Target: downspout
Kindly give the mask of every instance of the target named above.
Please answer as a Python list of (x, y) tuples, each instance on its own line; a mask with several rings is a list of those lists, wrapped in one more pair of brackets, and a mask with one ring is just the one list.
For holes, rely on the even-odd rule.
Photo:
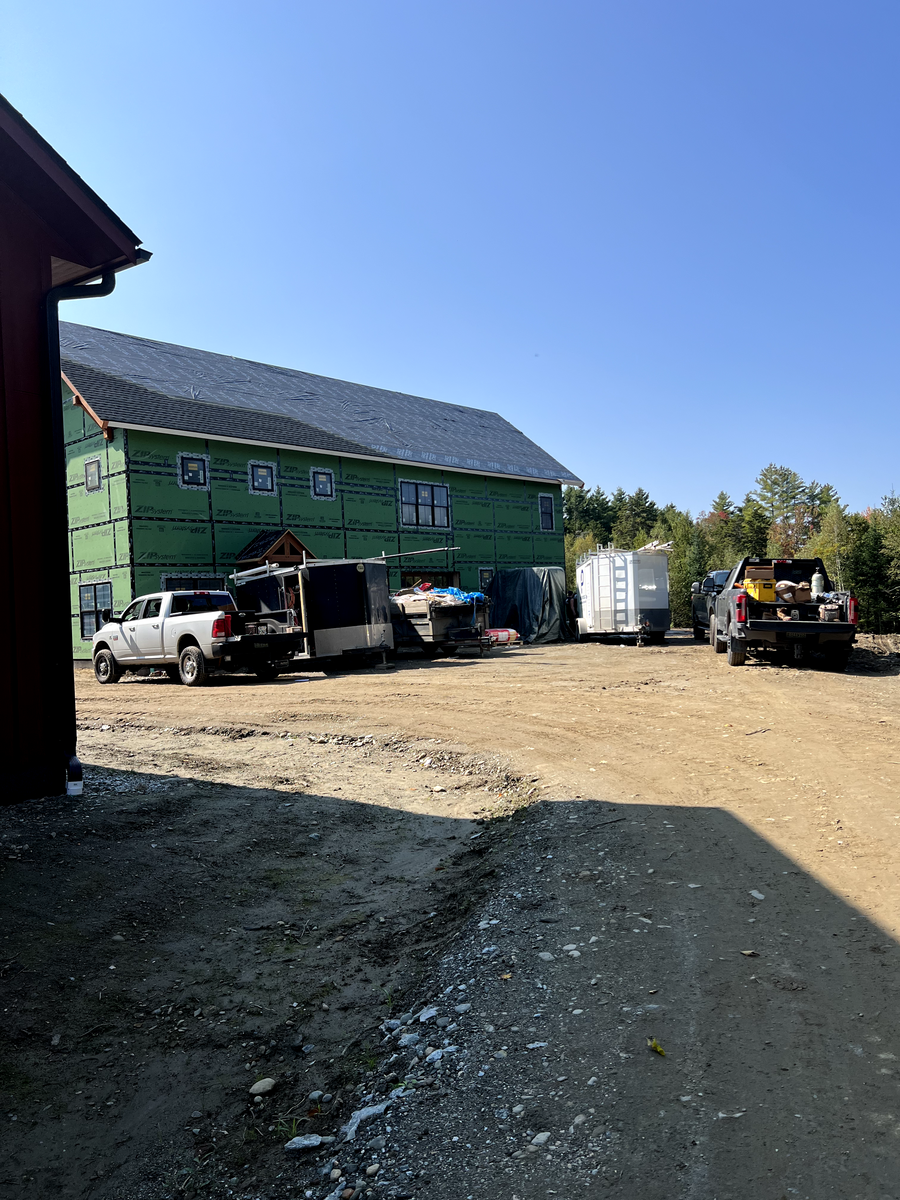
[[(46, 342), (46, 361), (49, 372), (49, 392), (51, 407), (51, 483), (57, 529), (66, 536), (65, 562), (69, 559), (67, 495), (64, 442), (58, 304), (62, 300), (97, 298), (111, 294), (115, 288), (116, 276), (114, 270), (104, 270), (99, 283), (84, 285), (60, 285), (47, 291), (43, 304)], [(49, 666), (62, 686), (70, 690), (71, 712), (75, 710), (74, 679), (70, 620), (68, 636), (60, 640), (66, 644), (57, 646), (57, 655), (50, 654), (51, 661)], [(71, 741), (64, 749), (66, 760), (67, 796), (81, 796), (83, 789), (83, 770), (76, 753), (76, 732), (74, 722), (69, 734)], [(62, 651), (68, 646), (68, 659), (64, 662)]]

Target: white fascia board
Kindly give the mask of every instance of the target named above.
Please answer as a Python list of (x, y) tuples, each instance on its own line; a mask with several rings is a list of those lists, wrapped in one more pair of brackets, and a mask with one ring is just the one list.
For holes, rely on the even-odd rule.
[(113, 420), (107, 422), (108, 428), (148, 432), (178, 437), (199, 438), (236, 444), (302, 452), (310, 454), (377, 462), (447, 471), (499, 478), (512, 478), (535, 483), (551, 483), (563, 486), (585, 486), (582, 481), (561, 479), (557, 477), (506, 473), (407, 459), (323, 449), (319, 447), (306, 447), (302, 445), (261, 441), (249, 438), (239, 438), (201, 432), (151, 426)]

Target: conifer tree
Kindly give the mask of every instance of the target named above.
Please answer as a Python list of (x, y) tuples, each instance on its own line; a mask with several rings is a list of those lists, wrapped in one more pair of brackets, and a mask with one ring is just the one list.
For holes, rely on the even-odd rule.
[(785, 467), (771, 463), (762, 470), (757, 478), (755, 491), (751, 494), (769, 518), (770, 523), (781, 521), (790, 516), (795, 505), (802, 502), (806, 497), (806, 486), (797, 472)]
[(741, 525), (741, 541), (740, 550), (742, 554), (751, 557), (765, 557), (769, 538), (770, 522), (768, 516), (756, 500), (749, 494), (745, 499), (740, 515)]

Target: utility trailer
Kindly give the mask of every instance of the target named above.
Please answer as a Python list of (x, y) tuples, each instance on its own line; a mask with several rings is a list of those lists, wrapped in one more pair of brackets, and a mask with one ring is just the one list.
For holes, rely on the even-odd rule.
[(576, 565), (577, 636), (581, 639), (611, 635), (635, 635), (639, 642), (659, 643), (663, 641), (670, 625), (668, 570), (668, 549), (656, 544), (636, 551), (624, 551), (609, 547), (596, 549), (581, 556)]
[(435, 657), (441, 653), (452, 656), (462, 648), (477, 649), (481, 654), (493, 644), (486, 634), (490, 601), (480, 593), (472, 593), (472, 600), (454, 596), (451, 590), (429, 591), (424, 592), (409, 588), (391, 596), (391, 614), (395, 646), (417, 648), (428, 657)]
[(384, 660), (394, 646), (387, 569), (382, 560), (346, 559), (317, 559), (305, 561), (301, 566), (279, 567), (272, 564), (233, 574), (239, 608), (255, 613), (256, 632), (262, 639), (269, 628), (286, 626), (298, 629), (303, 647), (294, 658), (294, 666), (308, 661), (312, 669), (325, 671)]

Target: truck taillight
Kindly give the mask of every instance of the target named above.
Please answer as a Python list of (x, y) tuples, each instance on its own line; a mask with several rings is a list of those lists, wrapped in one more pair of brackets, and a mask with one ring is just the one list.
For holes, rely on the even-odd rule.
[(848, 622), (854, 625), (858, 623), (859, 615), (859, 603), (856, 597), (850, 596), (848, 600), (847, 611), (848, 609)]
[(748, 598), (746, 593), (739, 593), (735, 598), (735, 620), (739, 623), (745, 623), (748, 618), (748, 610), (747, 606)]
[(226, 615), (215, 619), (212, 626), (212, 638), (214, 639), (231, 637), (231, 619), (230, 615)]

